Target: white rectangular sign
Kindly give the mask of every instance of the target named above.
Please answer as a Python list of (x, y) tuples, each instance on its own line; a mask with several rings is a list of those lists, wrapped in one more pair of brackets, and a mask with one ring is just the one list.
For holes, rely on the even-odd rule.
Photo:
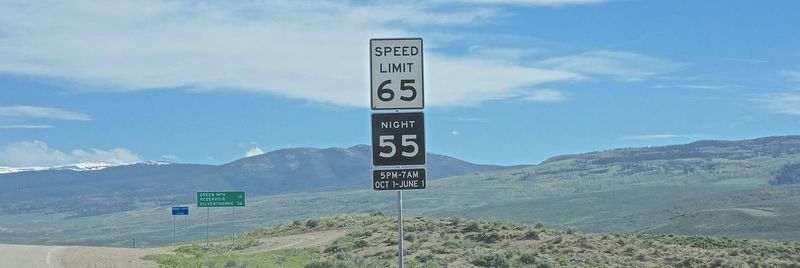
[(373, 110), (388, 109), (424, 109), (423, 57), (422, 38), (399, 38), (397, 39), (370, 39), (371, 91), (371, 106)]

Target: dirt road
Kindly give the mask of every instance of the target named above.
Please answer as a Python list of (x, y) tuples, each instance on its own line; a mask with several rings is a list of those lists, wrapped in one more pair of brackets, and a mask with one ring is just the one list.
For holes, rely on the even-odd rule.
[(157, 264), (153, 262), (141, 260), (141, 257), (149, 254), (164, 253), (169, 253), (168, 248), (139, 249), (123, 248), (93, 247), (17, 245), (0, 244), (0, 268), (66, 268), (79, 267), (83, 268), (102, 267), (129, 267), (158, 268)]
[(56, 256), (67, 247), (53, 246), (40, 246), (18, 245), (14, 245), (0, 244), (0, 267), (4, 268), (8, 267), (9, 268), (15, 267), (22, 268), (40, 268), (44, 267), (49, 268), (58, 268), (62, 267), (57, 264)]
[[(173, 254), (175, 247), (148, 248), (144, 249), (100, 247), (62, 246), (9, 245), (0, 243), (0, 268), (91, 268), (98, 267), (137, 268), (156, 268), (159, 266), (154, 262), (140, 259), (149, 254)], [(259, 239), (262, 245), (233, 252), (235, 254), (243, 253), (262, 252), (282, 249), (316, 247), (325, 245), (348, 233), (344, 230), (333, 230)]]

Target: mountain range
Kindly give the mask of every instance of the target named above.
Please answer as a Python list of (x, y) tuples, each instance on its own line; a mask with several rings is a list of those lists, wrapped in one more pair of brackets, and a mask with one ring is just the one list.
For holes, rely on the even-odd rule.
[[(145, 207), (194, 202), (196, 191), (213, 191), (242, 190), (253, 196), (359, 188), (369, 189), (371, 178), (371, 147), (364, 144), (347, 148), (329, 148), (325, 149), (303, 148), (284, 149), (241, 159), (218, 166), (211, 165), (181, 164), (149, 161), (130, 165), (85, 164), (62, 166), (52, 168), (10, 169), (4, 174), (0, 174), (0, 189), (7, 189), (0, 193), (0, 199), (5, 200), (0, 206), (5, 213), (25, 213), (41, 211), (64, 213), (72, 213), (75, 217), (130, 210)], [(501, 166), (475, 164), (443, 155), (427, 154), (428, 179), (434, 179), (495, 169)]]
[[(536, 165), (505, 167), (477, 165), (442, 156), (428, 156), (428, 167), (432, 174), (438, 165), (451, 168), (438, 168), (436, 176), (448, 176), (430, 181), (426, 190), (408, 191), (403, 195), (406, 215), (500, 220), (527, 223), (543, 222), (547, 226), (561, 228), (571, 226), (586, 232), (643, 233), (725, 236), (746, 239), (768, 239), (800, 241), (800, 179), (791, 177), (800, 174), (800, 136), (783, 136), (734, 141), (701, 141), (679, 145), (638, 148), (625, 148), (552, 157)], [(172, 229), (169, 206), (177, 202), (189, 206), (192, 213), (187, 230), (190, 239), (204, 239), (206, 211), (198, 212), (194, 204), (194, 190), (248, 189), (248, 206), (236, 209), (237, 230), (319, 216), (381, 212), (393, 215), (396, 203), (392, 192), (373, 192), (368, 186), (369, 146), (357, 146), (345, 149), (285, 149), (217, 166), (176, 164), (156, 166), (133, 165), (107, 168), (99, 171), (35, 171), (0, 175), (0, 187), (7, 190), (0, 195), (6, 201), (0, 214), (0, 240), (40, 244), (125, 245), (133, 235), (143, 244), (154, 245), (168, 243)], [(211, 209), (211, 234), (216, 237), (230, 234), (231, 209)]]

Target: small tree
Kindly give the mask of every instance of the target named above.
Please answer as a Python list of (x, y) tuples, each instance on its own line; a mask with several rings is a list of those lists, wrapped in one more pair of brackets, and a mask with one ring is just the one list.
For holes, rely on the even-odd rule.
[(787, 164), (783, 166), (775, 172), (775, 177), (769, 181), (769, 184), (774, 185), (797, 184), (800, 183), (800, 163), (796, 163), (794, 164)]

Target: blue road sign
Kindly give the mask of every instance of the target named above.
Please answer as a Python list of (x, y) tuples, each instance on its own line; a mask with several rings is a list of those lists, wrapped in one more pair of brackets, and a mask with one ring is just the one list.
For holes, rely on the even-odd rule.
[(189, 208), (187, 207), (172, 207), (172, 215), (188, 215), (189, 213)]

